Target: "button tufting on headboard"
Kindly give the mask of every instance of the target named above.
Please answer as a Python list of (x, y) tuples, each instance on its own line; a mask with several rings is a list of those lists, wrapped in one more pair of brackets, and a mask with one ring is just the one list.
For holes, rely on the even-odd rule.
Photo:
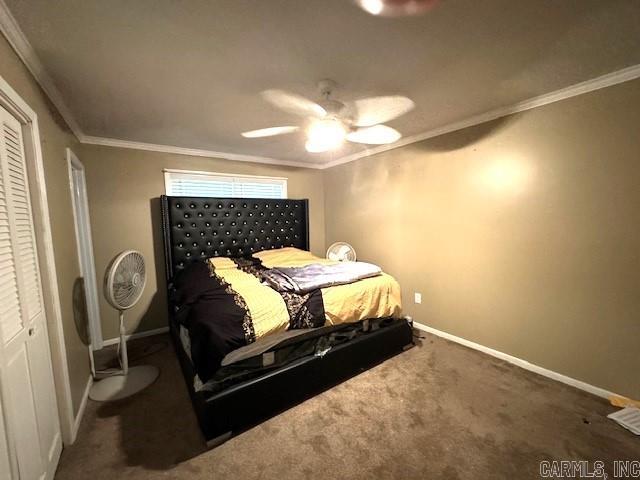
[(241, 257), (263, 250), (292, 246), (308, 250), (308, 200), (274, 199), (238, 199), (175, 197), (161, 196), (167, 279), (172, 278), (174, 273), (190, 263), (205, 258), (219, 256)]

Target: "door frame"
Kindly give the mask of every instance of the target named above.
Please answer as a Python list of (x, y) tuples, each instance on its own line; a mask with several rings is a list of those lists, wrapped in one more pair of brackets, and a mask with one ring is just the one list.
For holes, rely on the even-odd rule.
[(45, 325), (50, 346), (57, 405), (63, 442), (70, 445), (75, 440), (73, 407), (69, 373), (64, 336), (61, 305), (60, 301), (50, 220), (38, 120), (37, 114), (7, 82), (0, 75), (0, 105), (12, 114), (22, 125), (26, 164), (32, 203), (32, 211), (43, 295), (43, 301), (47, 321)]
[[(70, 148), (66, 148), (66, 153), (71, 197), (73, 209), (75, 236), (78, 247), (78, 259), (84, 282), (87, 304), (87, 311), (89, 319), (90, 344), (89, 349), (98, 350), (103, 347), (103, 341), (97, 284), (90, 218), (84, 165)], [(79, 209), (74, 192), (74, 171), (80, 172), (82, 193), (80, 201), (83, 205)], [(89, 257), (88, 261), (83, 260), (80, 246), (84, 244)], [(83, 241), (80, 230), (81, 222), (86, 230), (86, 237)]]

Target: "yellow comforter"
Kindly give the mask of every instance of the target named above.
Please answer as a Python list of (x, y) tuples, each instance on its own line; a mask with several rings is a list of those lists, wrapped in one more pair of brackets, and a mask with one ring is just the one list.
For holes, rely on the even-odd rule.
[[(399, 317), (401, 312), (401, 296), (399, 283), (391, 275), (383, 274), (378, 276), (363, 279), (353, 283), (321, 289), (322, 299), (324, 305), (325, 325), (332, 325), (355, 322), (369, 318)], [(286, 330), (289, 325), (289, 314), (282, 295), (263, 283), (253, 274), (242, 271), (232, 260), (225, 258), (211, 258), (210, 262), (216, 276), (228, 284), (241, 297), (238, 301), (243, 302), (250, 314), (256, 339), (272, 333)], [(293, 248), (284, 248), (260, 252), (253, 255), (261, 260), (263, 266), (268, 268), (283, 267), (298, 267), (316, 263), (331, 264), (336, 262), (314, 256), (309, 252)]]

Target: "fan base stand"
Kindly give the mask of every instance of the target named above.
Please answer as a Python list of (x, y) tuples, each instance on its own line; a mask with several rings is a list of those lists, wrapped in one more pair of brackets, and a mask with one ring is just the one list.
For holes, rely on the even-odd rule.
[(127, 375), (117, 375), (108, 377), (94, 383), (90, 389), (89, 398), (95, 401), (112, 401), (122, 399), (138, 393), (153, 383), (159, 375), (159, 371), (157, 367), (148, 365), (140, 366), (129, 367)]

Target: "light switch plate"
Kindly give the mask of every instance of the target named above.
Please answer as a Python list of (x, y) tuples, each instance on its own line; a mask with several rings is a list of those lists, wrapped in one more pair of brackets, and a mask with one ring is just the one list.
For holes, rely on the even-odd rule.
[(422, 300), (422, 296), (421, 293), (415, 292), (414, 295), (414, 303), (419, 304), (421, 304)]

